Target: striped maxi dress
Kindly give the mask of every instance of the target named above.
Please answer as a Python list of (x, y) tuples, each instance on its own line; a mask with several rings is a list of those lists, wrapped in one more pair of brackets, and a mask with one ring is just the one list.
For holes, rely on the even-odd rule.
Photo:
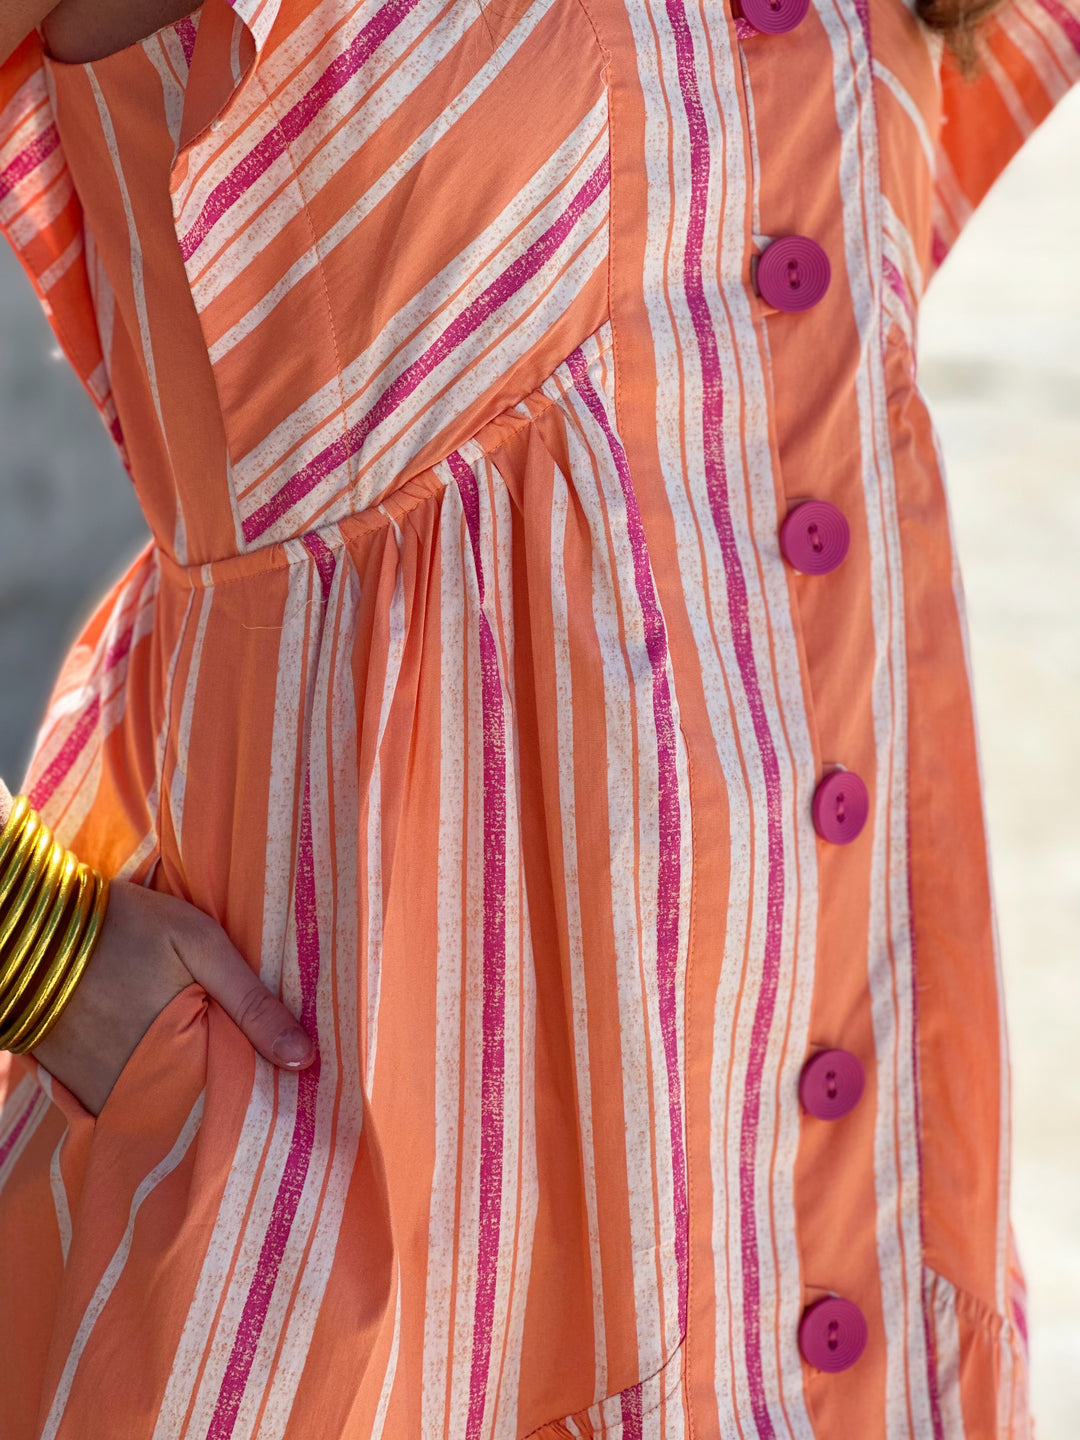
[[(901, 0), (817, 0), (788, 34), (766, 34), (713, 0), (206, 0), (199, 12), (94, 65), (57, 64), (33, 33), (0, 71), (0, 222), (126, 462), (153, 536), (73, 646), (45, 718), (26, 785), (63, 840), (108, 872), (182, 896), (213, 916), (319, 1040), (319, 1064), (301, 1076), (274, 1072), (197, 986), (159, 1016), (95, 1120), (41, 1066), (4, 1056), (0, 1086), (0, 1440), (567, 1440), (1027, 1438), (1024, 1296), (1008, 1222), (1008, 1071), (959, 583), (933, 429), (914, 377), (915, 312), (927, 282), (995, 175), (1080, 71), (1076, 0), (1005, 0), (968, 83)], [(795, 233), (817, 241), (832, 265), (828, 294), (804, 314), (779, 311), (757, 294), (755, 263), (770, 241)], [(811, 496), (844, 512), (851, 551), (831, 575), (797, 574), (777, 541), (788, 507)], [(825, 1295), (859, 1306), (868, 1340), (858, 1363), (833, 1373), (800, 1353), (800, 1316)], [(828, 1047), (859, 1060), (866, 1088), (847, 1116), (827, 1122), (799, 1105), (803, 1064)], [(870, 815), (850, 845), (817, 837), (811, 803), (823, 775), (842, 765), (866, 782)]]

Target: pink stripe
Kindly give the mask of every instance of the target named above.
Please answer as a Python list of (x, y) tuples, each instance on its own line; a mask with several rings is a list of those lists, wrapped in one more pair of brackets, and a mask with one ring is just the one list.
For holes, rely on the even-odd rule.
[(657, 988), (668, 1085), (669, 1129), (673, 1171), (673, 1193), (680, 1338), (687, 1332), (689, 1220), (677, 1025), (677, 989), (681, 864), (681, 823), (676, 748), (676, 725), (669, 682), (666, 628), (655, 590), (646, 536), (625, 451), (613, 429), (606, 410), (591, 381), (583, 352), (576, 350), (567, 362), (578, 393), (605, 437), (622, 486), (637, 592), (652, 675), (653, 720), (657, 741), (658, 778)]
[(345, 51), (334, 59), (315, 84), (281, 119), (210, 193), (193, 225), (180, 239), (181, 254), (185, 262), (192, 257), (213, 228), (237, 201), (288, 149), (348, 82), (356, 75), (420, 1), (416, 0), (389, 0), (360, 31)]
[(32, 806), (39, 810), (43, 808), (66, 777), (83, 751), (96, 729), (100, 713), (100, 694), (95, 694), (69, 733), (59, 752), (32, 788), (28, 797)]
[(1080, 54), (1080, 20), (1064, 5), (1058, 0), (1038, 0), (1038, 2), (1064, 33), (1077, 53)]
[(1020, 1298), (1014, 1294), (1011, 1300), (1011, 1307), (1014, 1323), (1020, 1335), (1025, 1356), (1027, 1355), (1029, 1347), (1027, 1314)]
[(135, 628), (131, 625), (126, 628), (104, 652), (101, 669), (96, 678), (98, 690), (73, 727), (57, 755), (33, 787), (28, 798), (35, 809), (42, 809), (66, 777), (77, 760), (97, 727), (101, 706), (101, 689), (114, 668), (129, 655)]
[(744, 1314), (744, 1351), (752, 1412), (759, 1440), (775, 1440), (763, 1378), (759, 1265), (756, 1214), (757, 1143), (763, 1070), (778, 988), (784, 901), (783, 810), (779, 766), (757, 676), (746, 587), (731, 519), (723, 447), (723, 383), (717, 344), (702, 280), (702, 257), (712, 161), (707, 126), (698, 91), (694, 48), (682, 0), (665, 0), (672, 29), (690, 142), (691, 169), (689, 218), (684, 250), (684, 286), (699, 351), (703, 386), (702, 434), (706, 488), (724, 563), (730, 626), (742, 683), (759, 750), (766, 793), (768, 850), (768, 893), (759, 996), (752, 1027), (747, 1068), (743, 1083), (743, 1107), (740, 1140), (740, 1208)]
[(28, 1103), (22, 1114), (9, 1132), (0, 1148), (0, 1171), (2, 1169), (34, 1113), (47, 1100), (44, 1092), (39, 1088), (35, 1087)]
[(906, 312), (910, 317), (914, 318), (914, 309), (909, 291), (904, 278), (895, 265), (889, 258), (883, 256), (883, 269), (886, 281), (889, 287), (901, 300)]
[[(206, 1440), (228, 1440), (234, 1428), (306, 1180), (315, 1143), (315, 1123), (321, 1062), (318, 1056), (312, 1066), (299, 1074), (295, 1122), (289, 1151), (256, 1268), (233, 1345)], [(320, 947), (311, 819), (309, 758), (306, 766), (297, 851), (294, 902), (294, 913), (301, 996), (301, 1022), (309, 1035), (318, 1041), (317, 993), (320, 969)]]
[(336, 566), (334, 552), (316, 532), (310, 532), (303, 537), (303, 543), (314, 559), (320, 578), (324, 602), (328, 601)]
[(176, 22), (175, 28), (186, 60), (189, 67), (191, 63), (196, 43), (198, 30), (195, 16), (189, 15)]
[(43, 164), (46, 159), (56, 150), (59, 144), (59, 135), (55, 124), (50, 124), (0, 172), (0, 200), (7, 198), (19, 184)]
[(620, 1398), (622, 1427), (620, 1440), (642, 1440), (643, 1431), (642, 1422), (643, 1403), (642, 1398), (642, 1387), (639, 1383), (621, 1392)]
[(457, 482), (469, 531), (478, 591), (483, 737), (483, 812), (484, 834), (483, 929), (483, 981), (480, 1198), (477, 1274), (469, 1405), (466, 1440), (479, 1440), (484, 1422), (492, 1344), (502, 1204), (505, 1057), (506, 883), (506, 757), (502, 690), (496, 642), (484, 605), (485, 589), (480, 532), (479, 494), (475, 474), (457, 451), (447, 460)]
[(370, 410), (339, 439), (327, 447), (288, 480), (274, 496), (243, 521), (244, 539), (251, 544), (326, 478), (359, 451), (370, 433), (399, 407), (427, 377), (550, 261), (598, 197), (605, 191), (609, 182), (609, 162), (607, 156), (577, 193), (565, 213), (455, 318), (443, 333), (381, 393)]

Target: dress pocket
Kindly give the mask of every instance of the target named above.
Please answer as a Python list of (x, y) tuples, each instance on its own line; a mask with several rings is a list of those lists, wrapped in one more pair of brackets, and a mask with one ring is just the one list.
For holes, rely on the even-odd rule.
[(176, 1352), (225, 1191), (260, 1069), (271, 1070), (221, 1008), (193, 983), (170, 1002), (143, 1036), (96, 1120), (65, 1088), (42, 1072), (43, 1084), (68, 1121), (68, 1133), (58, 1155), (53, 1187), (65, 1254), (42, 1392), (42, 1433), (60, 1436), (75, 1434), (119, 1353), (125, 1358), (125, 1383), (113, 1389), (111, 1434), (143, 1435), (140, 1418), (157, 1412), (164, 1357)]
[(572, 1440), (573, 1436), (585, 1440), (633, 1440), (643, 1434), (643, 1422), (651, 1420), (647, 1433), (662, 1435), (683, 1434), (687, 1421), (682, 1399), (685, 1362), (685, 1346), (681, 1343), (662, 1368), (652, 1376), (577, 1413), (543, 1426), (529, 1435), (528, 1440)]

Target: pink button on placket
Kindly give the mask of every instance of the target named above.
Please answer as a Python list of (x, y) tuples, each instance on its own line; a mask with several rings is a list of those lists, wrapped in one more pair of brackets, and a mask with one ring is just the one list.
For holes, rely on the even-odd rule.
[(801, 24), (809, 9), (809, 0), (740, 0), (733, 8), (733, 13), (747, 22), (757, 33), (772, 36), (788, 33)]
[(861, 1357), (867, 1344), (868, 1330), (865, 1318), (857, 1304), (838, 1296), (829, 1296), (812, 1305), (805, 1311), (799, 1327), (798, 1338), (800, 1350), (807, 1363), (822, 1372), (837, 1373), (852, 1367)]
[(862, 1095), (865, 1079), (863, 1066), (856, 1056), (843, 1049), (829, 1049), (817, 1052), (806, 1061), (801, 1073), (799, 1085), (800, 1100), (805, 1111), (817, 1118), (830, 1121), (842, 1118), (854, 1109)]
[(813, 307), (824, 297), (831, 283), (831, 266), (825, 251), (812, 238), (796, 235), (788, 235), (773, 240), (762, 252), (757, 263), (755, 280), (757, 291), (763, 300), (774, 309), (788, 313), (801, 313)]
[(779, 537), (781, 552), (794, 570), (807, 575), (825, 575), (836, 569), (846, 557), (850, 544), (850, 529), (844, 513), (827, 501), (807, 500), (794, 505), (780, 527)]
[(819, 836), (830, 843), (842, 845), (854, 841), (863, 829), (869, 814), (869, 796), (865, 784), (856, 773), (845, 770), (836, 770), (825, 776), (816, 789), (812, 804), (812, 816), (815, 829)]

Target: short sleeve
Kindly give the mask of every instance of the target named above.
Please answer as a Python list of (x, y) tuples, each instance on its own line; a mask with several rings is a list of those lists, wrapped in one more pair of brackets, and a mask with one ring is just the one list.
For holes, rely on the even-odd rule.
[(0, 234), (6, 238), (29, 276), (58, 342), (89, 394), (127, 462), (98, 331), (92, 295), (93, 278), (88, 267), (82, 207), (71, 179), (57, 127), (40, 38), (35, 30), (0, 67)]
[(943, 124), (937, 160), (933, 248), (934, 265), (941, 263), (969, 217), (1011, 158), (1080, 76), (1080, 0), (1007, 0), (986, 24), (978, 45), (978, 70), (973, 79), (963, 76), (954, 58), (945, 50), (942, 59)]

